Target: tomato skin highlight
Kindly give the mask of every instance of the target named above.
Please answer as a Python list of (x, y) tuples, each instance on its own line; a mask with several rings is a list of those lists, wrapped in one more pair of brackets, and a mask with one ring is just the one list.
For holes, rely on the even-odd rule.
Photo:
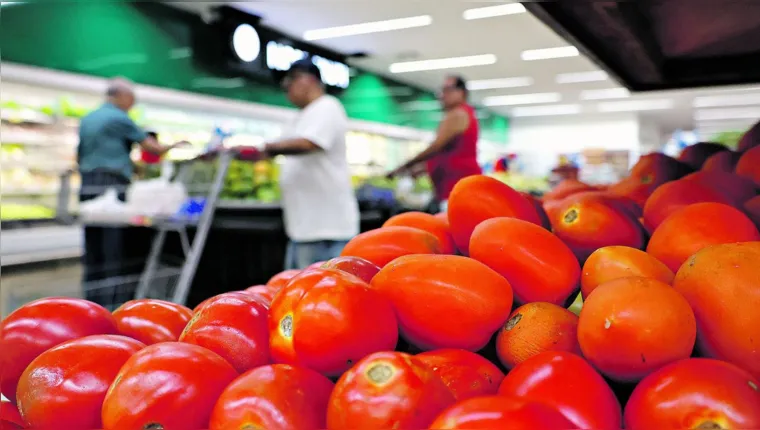
[(513, 396), (531, 401), (542, 402), (557, 409), (572, 423), (574, 428), (587, 429), (620, 429), (622, 425), (622, 408), (613, 391), (604, 379), (588, 362), (578, 355), (562, 351), (549, 351), (537, 355), (519, 364), (507, 374), (499, 389), (499, 395)]
[(416, 429), (427, 428), (439, 412), (455, 402), (453, 395), (436, 374), (418, 358), (401, 352), (378, 352), (370, 355), (359, 361), (356, 365), (341, 376), (330, 396), (327, 414), (327, 429)]
[(311, 269), (296, 277), (278, 295), (273, 303), (269, 319), (270, 347), (274, 361), (289, 364), (301, 364), (328, 376), (338, 376), (363, 357), (374, 352), (394, 349), (398, 339), (398, 325), (393, 307), (389, 300), (370, 288), (364, 281), (346, 272), (329, 269)]
[(580, 266), (573, 252), (556, 236), (540, 226), (514, 218), (493, 218), (479, 224), (473, 232), (470, 242), (470, 257), (485, 264), (506, 278), (512, 287), (516, 302), (522, 304), (533, 302), (546, 302), (562, 306), (573, 293), (577, 293), (580, 275)]
[(227, 385), (238, 376), (233, 367), (217, 354), (199, 346), (176, 342), (168, 342), (149, 346), (134, 354), (121, 369), (115, 381), (108, 390), (102, 409), (103, 430), (141, 429), (151, 425), (155, 428), (158, 424), (165, 430), (208, 429), (210, 416), (216, 400)]
[(625, 427), (632, 430), (664, 428), (728, 428), (745, 429), (760, 428), (760, 382), (747, 372), (732, 364), (713, 359), (692, 358), (669, 364), (653, 373), (640, 382), (634, 390), (626, 406), (625, 413)]
[(195, 314), (182, 333), (178, 341), (204, 347), (218, 354), (233, 366), (238, 373), (242, 373), (248, 370), (268, 363), (270, 357), (269, 350), (268, 311), (258, 298), (236, 292), (219, 295), (209, 301), (199, 313)]
[(337, 257), (328, 261), (322, 265), (322, 268), (327, 269), (340, 270), (346, 272), (355, 276), (369, 284), (376, 274), (380, 271), (380, 267), (370, 261), (357, 257)]
[(116, 335), (93, 335), (65, 342), (46, 351), (32, 361), (22, 375), (17, 389), (19, 408), (27, 425), (33, 428), (55, 428), (92, 429), (101, 427), (101, 407), (108, 388), (115, 379), (121, 367), (132, 355), (147, 346), (141, 342), (128, 337)]
[(399, 226), (403, 226), (415, 228), (428, 232), (434, 235), (438, 238), (440, 245), (440, 250), (442, 254), (454, 254), (457, 249), (450, 231), (448, 221), (438, 218), (433, 215), (422, 212), (406, 212), (393, 216), (384, 223), (382, 227)]
[(334, 385), (330, 380), (318, 373), (306, 368), (279, 364), (263, 366), (250, 370), (236, 379), (223, 391), (215, 405), (211, 418), (209, 430), (242, 429), (247, 425), (253, 428), (293, 430), (308, 429), (321, 429), (326, 427), (326, 411), (329, 397)]
[(461, 401), (442, 412), (429, 428), (436, 429), (490, 429), (531, 430), (537, 429), (550, 430), (572, 429), (574, 425), (557, 410), (543, 403), (527, 401), (516, 397), (498, 396), (483, 396)]
[[(452, 256), (411, 255), (399, 258), (381, 270), (374, 278), (371, 287), (389, 299), (395, 308), (402, 336), (410, 343), (423, 350), (454, 348), (476, 351), (484, 347), (493, 335), (507, 319), (512, 305), (512, 290), (508, 281), (487, 266), (468, 257)], [(450, 323), (455, 316), (457, 324)]]
[(581, 292), (584, 298), (588, 298), (595, 288), (604, 283), (609, 281), (626, 277), (637, 276), (655, 279), (671, 285), (675, 275), (668, 267), (651, 255), (638, 249), (622, 246), (610, 246), (596, 250), (586, 261), (582, 269), (581, 282)]
[(411, 227), (397, 226), (390, 226), (362, 233), (351, 239), (342, 251), (341, 256), (351, 256), (365, 259), (382, 268), (395, 259), (402, 256), (417, 254), (441, 254), (441, 244), (436, 236), (426, 231)]
[(162, 342), (170, 342), (177, 341), (183, 330), (192, 317), (192, 311), (187, 307), (167, 301), (152, 299), (141, 299), (128, 301), (113, 312), (119, 333), (137, 340), (147, 345)]
[(243, 290), (243, 292), (251, 294), (257, 297), (262, 299), (268, 310), (271, 305), (272, 300), (280, 288), (266, 285), (256, 285)]
[(52, 297), (37, 300), (24, 305), (6, 317), (0, 325), (0, 392), (15, 404), (17, 383), (23, 372), (32, 360), (48, 349), (66, 341), (96, 334), (117, 334), (116, 322), (109, 311), (97, 304), (82, 299), (61, 297)]
[(437, 374), (451, 391), (457, 401), (480, 396), (496, 394), (499, 386), (504, 377), (504, 373), (495, 365), (480, 355), (469, 351), (458, 349), (441, 349), (417, 354), (415, 357), (421, 360)]

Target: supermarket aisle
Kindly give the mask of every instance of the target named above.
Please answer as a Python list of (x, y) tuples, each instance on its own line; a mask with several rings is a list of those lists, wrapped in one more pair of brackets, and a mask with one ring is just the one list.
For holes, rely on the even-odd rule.
[(79, 297), (83, 296), (81, 285), (82, 268), (80, 264), (71, 262), (60, 264), (14, 271), (3, 270), (0, 288), (0, 313), (3, 318), (20, 305), (39, 298), (51, 296), (66, 296)]

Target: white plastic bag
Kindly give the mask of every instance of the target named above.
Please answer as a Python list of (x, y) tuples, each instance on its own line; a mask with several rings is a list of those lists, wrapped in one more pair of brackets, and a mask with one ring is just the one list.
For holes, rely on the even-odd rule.
[(94, 199), (84, 202), (79, 205), (79, 216), (82, 221), (89, 222), (122, 222), (129, 217), (127, 210), (126, 205), (118, 199), (118, 194), (116, 189), (112, 188), (107, 188), (105, 192)]
[(127, 203), (130, 212), (141, 215), (148, 216), (169, 216), (174, 214), (181, 206), (188, 197), (187, 192), (183, 184), (174, 182), (169, 182), (167, 177), (135, 182), (127, 189)]

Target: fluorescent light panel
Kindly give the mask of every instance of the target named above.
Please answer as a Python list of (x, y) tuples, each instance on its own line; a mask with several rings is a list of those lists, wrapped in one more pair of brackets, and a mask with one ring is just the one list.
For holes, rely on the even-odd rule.
[(465, 10), (462, 17), (466, 20), (472, 20), (496, 17), (523, 13), (527, 11), (521, 3), (509, 3), (500, 5), (469, 9)]
[(511, 110), (510, 114), (514, 117), (523, 117), (546, 116), (569, 115), (580, 113), (582, 109), (580, 105), (576, 104), (567, 104), (563, 105), (532, 106), (526, 107), (517, 107)]
[(523, 94), (487, 97), (483, 99), (483, 103), (487, 106), (509, 106), (546, 103), (553, 103), (561, 100), (561, 95), (558, 93), (536, 93), (532, 94)]
[(580, 83), (602, 81), (609, 79), (607, 73), (603, 71), (593, 71), (591, 72), (586, 72), (568, 73), (558, 74), (555, 79), (557, 83), (561, 84)]
[(308, 41), (322, 40), (327, 39), (358, 35), (392, 31), (427, 26), (432, 23), (432, 17), (428, 15), (371, 22), (327, 28), (311, 30), (307, 31), (303, 34), (303, 38)]
[(507, 88), (513, 88), (531, 86), (534, 82), (533, 78), (529, 77), (517, 77), (513, 78), (505, 78), (468, 81), (467, 86), (468, 90), (472, 91)]
[(614, 88), (610, 89), (605, 89), (589, 90), (581, 91), (580, 96), (580, 100), (597, 100), (612, 99), (625, 98), (630, 96), (630, 92), (625, 88)]
[(461, 68), (494, 64), (497, 60), (496, 56), (491, 54), (435, 59), (395, 63), (390, 65), (389, 70), (393, 74), (403, 73), (457, 68)]
[(760, 108), (736, 108), (732, 109), (705, 109), (696, 111), (694, 117), (695, 121), (735, 120), (733, 119), (755, 119), (760, 118)]
[(760, 105), (760, 93), (756, 94), (748, 94), (728, 95), (708, 96), (696, 97), (693, 102), (693, 107), (699, 108), (729, 106), (737, 106)]
[(639, 100), (629, 101), (609, 102), (599, 103), (597, 107), (598, 111), (603, 112), (623, 112), (636, 111), (659, 110), (671, 109), (674, 105), (673, 100), (667, 99), (654, 99), (652, 100)]
[(544, 49), (526, 50), (521, 53), (521, 58), (525, 61), (531, 61), (578, 56), (579, 52), (577, 48), (573, 46), (567, 46), (563, 47), (549, 48)]

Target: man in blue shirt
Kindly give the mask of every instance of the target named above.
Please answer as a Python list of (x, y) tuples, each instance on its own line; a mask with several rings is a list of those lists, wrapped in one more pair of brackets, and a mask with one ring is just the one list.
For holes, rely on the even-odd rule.
[[(170, 146), (164, 146), (158, 143), (155, 138), (138, 127), (127, 114), (136, 101), (131, 82), (117, 77), (110, 82), (106, 94), (106, 102), (81, 120), (79, 131), (78, 162), (81, 176), (80, 202), (88, 201), (100, 195), (108, 188), (114, 188), (118, 191), (120, 200), (125, 201), (125, 191), (131, 180), (133, 169), (130, 153), (134, 144), (139, 144), (143, 150), (160, 155), (183, 142)], [(85, 289), (88, 299), (105, 304), (110, 304), (112, 297), (105, 298), (99, 284), (93, 282), (122, 275), (122, 228), (84, 227), (85, 252), (83, 260)]]

